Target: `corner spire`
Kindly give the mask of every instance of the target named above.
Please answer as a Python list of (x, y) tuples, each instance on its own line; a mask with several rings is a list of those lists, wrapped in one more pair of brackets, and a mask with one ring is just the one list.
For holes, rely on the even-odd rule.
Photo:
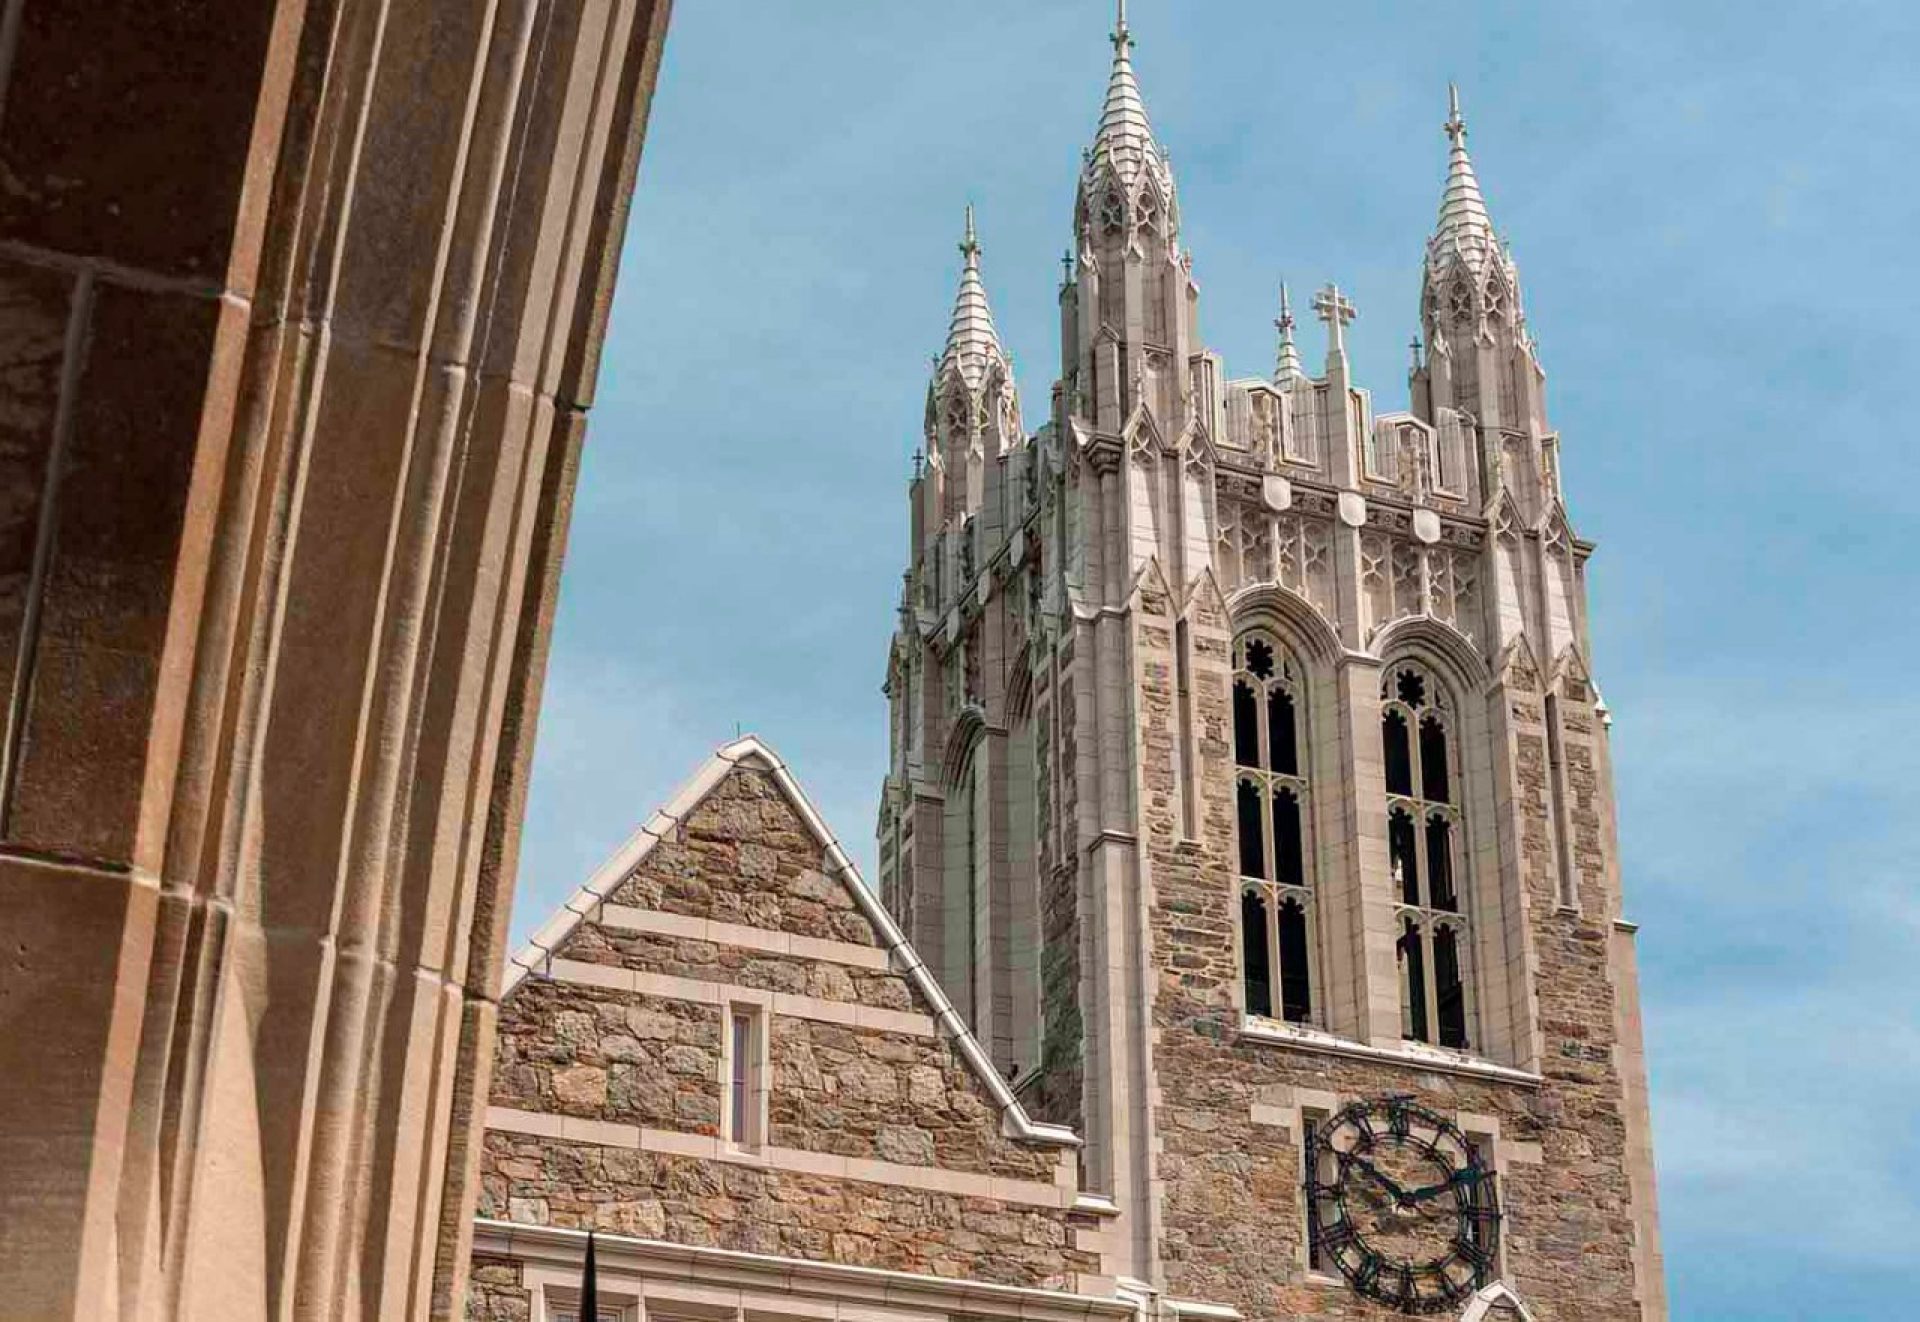
[(1283, 387), (1307, 379), (1293, 337), (1295, 321), (1291, 310), (1287, 285), (1283, 280), (1280, 290), (1280, 314), (1274, 324), (1278, 334), (1278, 342), (1274, 380), (1275, 384)]
[(1489, 214), (1466, 146), (1467, 127), (1461, 112), (1457, 86), (1449, 83), (1449, 116), (1442, 128), (1450, 142), (1448, 170), (1435, 231), (1429, 243), (1429, 262), (1436, 266), (1456, 257), (1470, 267), (1479, 268), (1489, 256), (1501, 256)]
[(990, 366), (997, 362), (1006, 366), (1007, 359), (996, 330), (981, 276), (980, 259), (981, 249), (977, 236), (973, 206), (969, 201), (966, 208), (963, 238), (959, 246), (964, 262), (944, 352), (936, 365), (936, 375), (952, 370), (958, 374), (969, 390), (978, 390), (985, 382)]

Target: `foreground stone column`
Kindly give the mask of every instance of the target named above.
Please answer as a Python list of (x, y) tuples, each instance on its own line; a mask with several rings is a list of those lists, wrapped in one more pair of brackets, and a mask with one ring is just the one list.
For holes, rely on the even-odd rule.
[(214, 5), (148, 0), (15, 0), (0, 19), (0, 689), (7, 704), (0, 781), (0, 1311), (17, 1318), (377, 1319), (458, 1315), (497, 979), (539, 686), (569, 499), (669, 0), (278, 0)]

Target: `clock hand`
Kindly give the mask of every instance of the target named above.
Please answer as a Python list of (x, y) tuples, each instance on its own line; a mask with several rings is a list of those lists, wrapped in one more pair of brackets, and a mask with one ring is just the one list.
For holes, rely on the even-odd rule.
[(1424, 1201), (1442, 1192), (1450, 1190), (1459, 1185), (1477, 1183), (1484, 1177), (1484, 1172), (1467, 1167), (1453, 1173), (1445, 1180), (1435, 1185), (1425, 1186), (1406, 1195), (1407, 1201), (1412, 1202)]
[(1364, 1158), (1356, 1155), (1350, 1155), (1348, 1160), (1363, 1169), (1373, 1180), (1384, 1188), (1398, 1204), (1405, 1204), (1408, 1200), (1408, 1195), (1398, 1184), (1378, 1170), (1373, 1164)]

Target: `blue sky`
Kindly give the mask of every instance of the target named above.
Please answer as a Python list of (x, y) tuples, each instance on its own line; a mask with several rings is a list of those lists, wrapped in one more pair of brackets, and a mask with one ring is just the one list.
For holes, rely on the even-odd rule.
[[(1920, 609), (1912, 563), (1913, 441), (1897, 420), (1916, 381), (1920, 18), (1904, 4), (1316, 4), (1134, 0), (1135, 55), (1158, 136), (1171, 149), (1207, 339), (1237, 376), (1269, 370), (1276, 285), (1338, 282), (1359, 307), (1349, 354), (1382, 409), (1402, 402), (1422, 243), (1440, 197), (1446, 81), (1457, 79), (1494, 221), (1511, 239), (1545, 366), (1576, 529), (1601, 543), (1592, 565), (1596, 671), (1613, 709), (1629, 917), (1638, 919), (1673, 1316), (1691, 1322), (1878, 1319), (1910, 1315), (1920, 1274)], [(1110, 55), (1105, 1), (681, 0), (668, 42), (575, 511), (527, 823), (514, 932), (527, 932), (736, 726), (764, 735), (788, 757), (858, 859), (868, 859), (886, 733), (879, 684), (906, 542), (903, 484), (952, 297), (963, 202), (977, 204), (989, 293), (1036, 427), (1057, 365), (1054, 294), (1080, 150), (1091, 137)], [(1302, 349), (1317, 364), (1322, 328), (1309, 322)]]

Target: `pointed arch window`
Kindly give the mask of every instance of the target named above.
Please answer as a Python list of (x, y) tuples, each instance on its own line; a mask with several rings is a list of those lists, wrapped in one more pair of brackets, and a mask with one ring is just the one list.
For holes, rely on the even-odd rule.
[(1232, 701), (1237, 852), (1241, 882), (1241, 934), (1245, 1003), (1248, 1014), (1308, 1024), (1314, 1017), (1315, 930), (1308, 833), (1308, 784), (1304, 723), (1305, 688), (1301, 666), (1275, 635), (1262, 628), (1244, 632), (1235, 643)]
[(1387, 801), (1389, 866), (1395, 903), (1403, 1037), (1456, 1049), (1469, 1049), (1472, 1012), (1468, 958), (1471, 946), (1465, 899), (1464, 824), (1457, 791), (1458, 724), (1450, 695), (1426, 667), (1408, 661), (1389, 667), (1382, 689), (1383, 770)]

